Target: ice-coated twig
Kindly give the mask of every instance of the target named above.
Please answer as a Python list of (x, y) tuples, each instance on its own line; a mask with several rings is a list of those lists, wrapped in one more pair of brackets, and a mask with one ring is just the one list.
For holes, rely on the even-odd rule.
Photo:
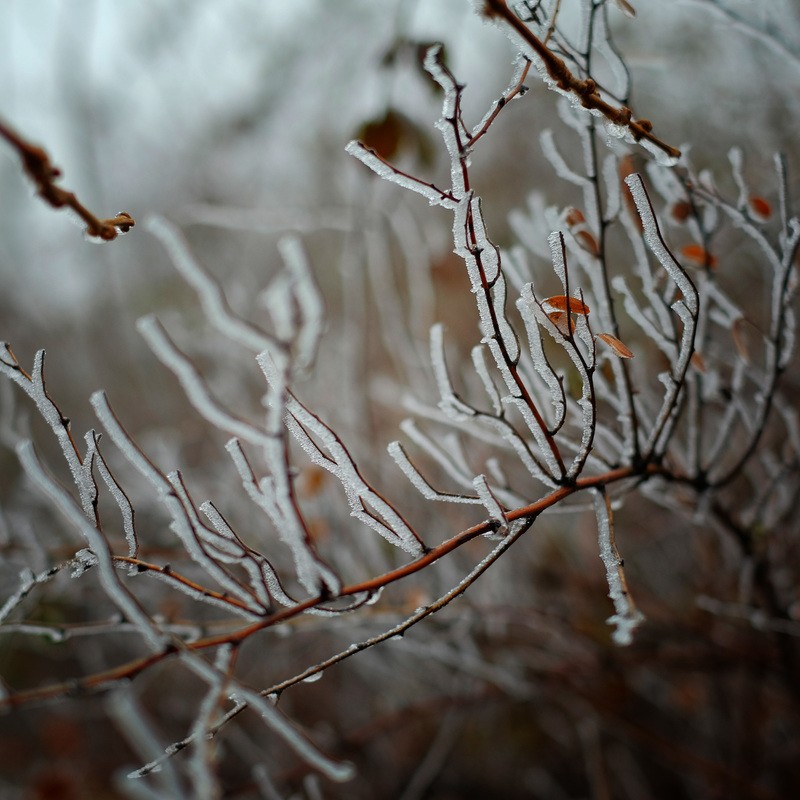
[[(571, 313), (567, 312), (566, 333), (558, 328), (542, 307), (530, 286), (523, 288), (520, 300), (524, 309), (523, 318), (530, 316), (537, 326), (546, 330), (557, 344), (566, 352), (576, 369), (581, 381), (581, 396), (576, 402), (580, 415), (581, 443), (567, 472), (567, 477), (574, 478), (579, 474), (590, 453), (596, 425), (596, 403), (594, 397), (593, 375), (595, 360), (594, 344), (585, 315), (580, 315), (575, 325), (570, 321)], [(565, 296), (569, 296), (569, 285), (563, 236), (557, 232), (550, 236), (551, 255), (554, 271), (561, 282)], [(587, 349), (587, 355), (583, 354), (576, 343), (579, 339)], [(542, 369), (549, 365), (546, 360), (541, 362)], [(534, 357), (538, 360), (539, 354), (534, 352)]]
[(521, 288), (520, 296), (516, 304), (525, 326), (530, 353), (534, 368), (544, 381), (549, 391), (552, 404), (555, 410), (555, 417), (550, 429), (552, 433), (558, 432), (565, 422), (567, 413), (566, 397), (563, 382), (563, 377), (556, 373), (546, 355), (543, 345), (540, 327), (533, 309), (535, 302), (533, 294), (533, 285), (529, 283)]
[[(286, 689), (323, 672), (330, 667), (383, 642), (402, 635), (417, 623), (440, 610), (465, 591), (505, 553), (530, 526), (533, 521), (533, 517), (517, 521), (524, 523), (514, 525), (509, 535), (503, 538), (463, 579), (433, 602), (418, 609), (411, 615), (382, 633), (352, 645), (323, 661), (310, 667), (291, 677), (262, 690), (259, 695), (263, 698), (274, 698)], [(191, 743), (191, 737), (174, 744), (159, 758), (144, 766), (141, 771), (152, 771), (171, 757), (174, 753)], [(240, 701), (220, 719), (214, 729), (214, 733), (224, 726), (248, 706), (249, 698), (245, 698)]]
[[(201, 676), (208, 681), (208, 689), (199, 707), (191, 732), (192, 748), (189, 773), (191, 777), (193, 796), (199, 800), (214, 800), (221, 794), (218, 774), (215, 769), (216, 752), (208, 733), (212, 726), (212, 721), (225, 698), (225, 690), (233, 670), (237, 653), (233, 647), (223, 646), (218, 649), (214, 662), (214, 670), (209, 674), (204, 670)], [(190, 668), (195, 664), (191, 659)]]
[[(192, 559), (198, 565), (229, 594), (239, 600), (254, 615), (265, 614), (266, 608), (253, 597), (252, 589), (244, 586), (220, 564), (219, 552), (213, 558), (208, 551), (208, 540), (213, 534), (201, 521), (179, 471), (173, 471), (166, 476), (173, 489), (174, 495), (181, 504), (183, 513), (174, 513), (171, 528), (178, 536), (185, 550)], [(219, 551), (220, 538), (214, 536), (213, 543)]]
[(678, 262), (672, 254), (664, 241), (649, 198), (640, 174), (633, 173), (625, 178), (625, 182), (630, 190), (643, 226), (643, 233), (645, 241), (661, 265), (666, 271), (682, 295), (681, 302), (693, 316), (698, 313), (698, 298), (696, 289), (686, 271)]
[(212, 396), (207, 384), (201, 373), (191, 361), (174, 343), (162, 325), (155, 316), (151, 315), (138, 320), (137, 327), (159, 360), (173, 372), (180, 382), (189, 400), (198, 412), (209, 422), (216, 427), (246, 441), (263, 446), (267, 443), (269, 436), (251, 424), (235, 416), (222, 407)]
[(613, 641), (619, 645), (628, 645), (632, 643), (634, 630), (645, 620), (644, 616), (638, 609), (629, 594), (624, 569), (624, 563), (616, 547), (613, 518), (610, 500), (604, 488), (591, 489), (594, 501), (594, 508), (598, 526), (598, 536), (600, 557), (605, 567), (610, 597), (614, 605), (615, 614), (606, 621), (615, 627), (612, 637)]
[(126, 431), (112, 409), (106, 395), (103, 391), (98, 391), (92, 394), (90, 401), (95, 413), (111, 439), (130, 464), (158, 490), (159, 495), (167, 494), (171, 491), (171, 487), (167, 479), (161, 472), (150, 460)]
[(193, 288), (197, 294), (206, 317), (217, 330), (224, 333), (232, 340), (257, 353), (280, 344), (269, 334), (253, 324), (242, 320), (232, 312), (221, 286), (215, 278), (201, 265), (193, 254), (184, 236), (176, 226), (162, 217), (154, 216), (146, 219), (145, 228), (156, 237), (167, 251), (173, 264), (187, 284)]
[[(474, 473), (467, 464), (456, 437), (441, 437), (436, 441), (429, 435), (421, 430), (412, 419), (406, 419), (399, 425), (404, 434), (438, 464), (448, 476), (464, 489), (473, 490)], [(431, 492), (439, 499), (463, 503), (481, 502), (471, 495), (461, 495), (436, 492), (409, 461), (403, 449), (392, 446), (391, 454), (414, 486), (426, 496)], [(418, 476), (427, 487), (424, 491), (416, 476)]]
[(264, 456), (271, 474), (258, 483), (259, 495), (267, 501), (262, 506), (269, 514), (282, 539), (291, 549), (299, 581), (309, 593), (335, 594), (341, 586), (340, 579), (318, 554), (309, 529), (296, 496), (285, 431), (290, 430), (288, 408), (292, 397), (288, 385), (291, 362), (286, 358), (278, 359), (275, 353), (263, 352), (256, 358), (268, 382), (269, 392), (265, 399), (267, 437), (263, 446)]
[[(398, 375), (408, 382), (415, 376), (415, 367), (419, 361), (420, 351), (413, 335), (415, 328), (408, 318), (414, 311), (415, 301), (423, 302), (420, 311), (424, 315), (431, 298), (424, 299), (420, 296), (426, 287), (435, 295), (428, 276), (427, 281), (421, 279), (422, 266), (417, 266), (414, 276), (409, 276), (402, 290), (399, 286), (393, 264), (391, 239), (387, 234), (386, 226), (368, 228), (364, 233), (364, 260), (369, 276), (369, 287), (374, 298), (373, 305), (381, 319), (380, 332), (386, 351), (397, 366)], [(406, 269), (410, 268), (415, 255), (410, 252), (410, 242), (403, 242), (399, 237), (395, 237), (399, 246), (405, 248), (404, 257)], [(414, 298), (408, 304), (396, 302), (396, 298), (403, 296), (406, 292)], [(417, 282), (423, 286), (414, 286)]]
[[(334, 431), (289, 393), (287, 400), (285, 421), (288, 429), (313, 462), (330, 472), (340, 481), (345, 491), (352, 515), (376, 531), (388, 541), (414, 556), (419, 556), (426, 548), (418, 535), (396, 509), (364, 479), (348, 451)], [(320, 441), (327, 455), (313, 439), (312, 435)]]
[(96, 558), (101, 581), (107, 595), (129, 621), (136, 624), (141, 634), (154, 650), (158, 650), (166, 646), (167, 638), (134, 596), (121, 581), (117, 572), (108, 543), (103, 535), (77, 506), (72, 496), (49, 475), (44, 470), (34, 450), (31, 441), (21, 442), (17, 449), (18, 456), (23, 467), (31, 479), (52, 501), (70, 523), (75, 528), (83, 535)]
[(427, 199), (430, 205), (438, 205), (447, 208), (454, 208), (457, 203), (451, 192), (438, 189), (435, 185), (427, 183), (411, 176), (392, 166), (385, 161), (376, 153), (360, 142), (354, 140), (348, 143), (345, 149), (348, 154), (356, 158), (375, 173), (378, 177), (420, 194)]
[(540, 142), (543, 154), (553, 166), (558, 176), (566, 181), (584, 189), (591, 183), (590, 177), (578, 173), (568, 166), (563, 156), (557, 147), (552, 129), (547, 128), (540, 134)]
[(501, 111), (512, 100), (523, 95), (528, 90), (524, 83), (530, 68), (531, 63), (529, 59), (520, 54), (516, 57), (514, 71), (508, 87), (502, 96), (492, 104), (482, 119), (472, 130), (469, 140), (470, 147), (474, 147), (478, 140), (487, 133), (490, 127)]
[(499, 416), (502, 412), (501, 397), (493, 380), (489, 372), (486, 361), (486, 347), (483, 345), (477, 345), (472, 348), (471, 355), (473, 363), (476, 373), (479, 377), (490, 400), (494, 413)]
[[(106, 704), (110, 718), (141, 759), (154, 759), (163, 748), (158, 744), (158, 736), (133, 693), (130, 686), (124, 686), (109, 694)], [(157, 800), (163, 800), (167, 796), (182, 800), (189, 800), (189, 796), (182, 785), (175, 762), (165, 760), (159, 764), (160, 769), (155, 771), (154, 780), (163, 791), (153, 792), (151, 796)], [(128, 780), (143, 777), (140, 770), (127, 774)]]
[(716, 207), (759, 246), (773, 269), (769, 329), (765, 340), (766, 350), (765, 376), (756, 395), (756, 413), (749, 415), (750, 431), (748, 438), (741, 448), (739, 457), (716, 471), (712, 478), (713, 484), (722, 485), (731, 480), (753, 454), (765, 429), (780, 375), (785, 370), (794, 348), (795, 313), (792, 305), (797, 285), (795, 260), (800, 247), (800, 221), (789, 216), (788, 198), (785, 186), (785, 168), (779, 157), (775, 162), (778, 173), (783, 227), (778, 237), (778, 247), (773, 246), (764, 233), (741, 209), (725, 201), (718, 193), (698, 184), (693, 190), (697, 196)]
[(664, 165), (674, 165), (680, 156), (680, 151), (657, 138), (652, 132), (652, 125), (646, 120), (636, 120), (627, 106), (616, 106), (604, 99), (592, 78), (581, 79), (575, 76), (561, 57), (548, 48), (542, 40), (516, 16), (504, 0), (484, 0), (485, 16), (504, 22), (501, 27), (516, 45), (522, 42), (525, 54), (530, 57), (548, 88), (566, 97), (576, 109), (582, 109), (595, 116), (605, 118), (607, 131), (613, 136), (631, 143), (639, 143), (653, 154)]
[(30, 376), (21, 368), (11, 349), (4, 341), (0, 345), (0, 371), (12, 380), (34, 401), (40, 414), (56, 436), (77, 488), (84, 513), (90, 518), (94, 520), (97, 491), (91, 472), (86, 466), (71, 432), (70, 420), (64, 417), (58, 407), (47, 392), (44, 374), (45, 351), (41, 350), (36, 353)]
[(431, 328), (430, 337), (431, 363), (441, 398), (439, 406), (446, 414), (457, 420), (462, 420), (474, 416), (476, 411), (473, 407), (463, 401), (454, 391), (447, 367), (444, 349), (444, 325), (436, 324)]
[(278, 246), (290, 281), (291, 297), (297, 308), (299, 319), (294, 320), (289, 338), (292, 351), (292, 369), (296, 372), (308, 369), (314, 362), (324, 327), (324, 308), (321, 296), (301, 241), (297, 238), (286, 236), (279, 241)]
[(35, 586), (47, 583), (57, 576), (69, 562), (65, 562), (51, 567), (37, 574), (27, 567), (21, 569), (18, 576), (19, 584), (17, 590), (10, 595), (0, 609), (0, 622), (3, 626), (2, 630), (6, 631), (11, 629), (11, 625), (3, 624), (8, 617), (22, 602), (28, 596)]
[[(215, 529), (217, 536), (211, 538), (209, 529), (203, 526), (199, 532), (214, 559), (229, 563), (240, 564), (248, 574), (250, 585), (263, 608), (267, 610), (271, 607), (271, 597), (268, 583), (265, 578), (265, 572), (275, 573), (265, 558), (244, 545), (213, 503), (206, 500), (199, 508)], [(273, 578), (277, 581), (277, 575)]]
[[(103, 392), (96, 392), (90, 399), (97, 415), (113, 442), (128, 460), (156, 489), (160, 499), (171, 515), (173, 528), (180, 537), (189, 552), (215, 571), (221, 569), (214, 560), (206, 557), (194, 533), (187, 509), (179, 498), (171, 482), (149, 459), (124, 429), (111, 408), (106, 396)], [(212, 595), (199, 593), (190, 586), (180, 585), (183, 590), (191, 596), (211, 602), (217, 602)], [(251, 605), (252, 613), (263, 611), (263, 607), (254, 604), (251, 596), (247, 602)], [(272, 593), (276, 599), (283, 594), (279, 590)], [(236, 611), (236, 605), (222, 603), (232, 610)]]
[(258, 692), (237, 682), (231, 688), (230, 698), (235, 702), (244, 702), (261, 717), (268, 727), (275, 731), (297, 754), (301, 759), (333, 781), (342, 782), (350, 780), (355, 774), (353, 765), (347, 762), (335, 761), (324, 754), (298, 731), (274, 703), (273, 698), (263, 696)]
[[(321, 560), (315, 550), (298, 509), (291, 503), (291, 497), (279, 500), (274, 480), (270, 476), (258, 480), (238, 440), (234, 438), (225, 445), (240, 476), (244, 488), (253, 503), (267, 514), (283, 540), (290, 548), (295, 559), (295, 566), (302, 585), (310, 591), (317, 591), (320, 583), (330, 587), (338, 585), (338, 579), (331, 569)], [(274, 599), (285, 606), (293, 606), (297, 601), (285, 592), (274, 570), (265, 558), (256, 558), (261, 575)]]
[(387, 450), (389, 454), (394, 460), (412, 484), (426, 499), (430, 500), (477, 505), (481, 504), (480, 498), (459, 494), (441, 492), (433, 488), (429, 482), (411, 462), (400, 442), (394, 441), (389, 444)]
[(674, 257), (665, 243), (641, 177), (635, 173), (626, 177), (625, 181), (630, 189), (643, 226), (643, 235), (648, 246), (680, 292), (680, 297), (672, 305), (672, 309), (682, 322), (682, 332), (677, 355), (665, 377), (666, 390), (660, 411), (646, 443), (646, 451), (655, 455), (664, 452), (677, 417), (677, 403), (694, 349), (699, 310), (699, 301), (697, 289), (687, 273)]
[(477, 475), (473, 481), (473, 485), (479, 498), (481, 503), (489, 514), (490, 520), (497, 525), (496, 533), (504, 536), (507, 532), (509, 523), (505, 510), (499, 501), (495, 492), (484, 475)]
[(97, 435), (91, 431), (86, 434), (87, 445), (92, 442), (94, 454), (94, 462), (100, 475), (119, 509), (122, 519), (123, 528), (128, 546), (128, 556), (134, 558), (138, 556), (139, 544), (135, 526), (135, 512), (130, 500), (121, 486), (110, 471), (105, 459), (97, 446)]

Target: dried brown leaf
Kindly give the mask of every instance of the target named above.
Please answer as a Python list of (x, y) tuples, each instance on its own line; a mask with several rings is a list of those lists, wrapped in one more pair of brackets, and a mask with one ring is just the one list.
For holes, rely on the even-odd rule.
[(612, 349), (617, 356), (621, 358), (633, 358), (634, 354), (626, 345), (613, 335), (606, 333), (600, 333), (596, 335), (599, 338)]
[(582, 247), (593, 255), (597, 256), (599, 253), (599, 248), (596, 238), (587, 230), (578, 230), (574, 232), (574, 236)]
[(585, 222), (585, 218), (582, 212), (578, 208), (572, 207), (567, 210), (566, 217), (566, 223), (571, 228)]
[(685, 222), (692, 212), (692, 206), (687, 200), (681, 200), (674, 203), (671, 209), (671, 215), (674, 220), (679, 223)]
[(555, 311), (547, 314), (548, 317), (563, 335), (569, 335), (575, 332), (575, 323), (571, 316), (563, 311)]
[(694, 351), (690, 359), (690, 362), (694, 368), (698, 371), (705, 374), (707, 370), (705, 362), (703, 358), (698, 351)]

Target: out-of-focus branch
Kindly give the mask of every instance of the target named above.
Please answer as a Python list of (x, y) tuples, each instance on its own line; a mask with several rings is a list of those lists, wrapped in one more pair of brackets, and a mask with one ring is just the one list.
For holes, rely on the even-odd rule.
[(106, 241), (111, 241), (121, 233), (127, 233), (135, 224), (134, 218), (127, 212), (120, 212), (112, 218), (101, 219), (96, 216), (78, 200), (75, 194), (59, 186), (55, 182), (61, 175), (61, 171), (51, 163), (48, 153), (41, 147), (26, 140), (6, 123), (0, 119), (0, 135), (17, 151), (27, 175), (35, 185), (38, 194), (55, 209), (66, 207), (70, 208), (86, 223), (86, 235)]

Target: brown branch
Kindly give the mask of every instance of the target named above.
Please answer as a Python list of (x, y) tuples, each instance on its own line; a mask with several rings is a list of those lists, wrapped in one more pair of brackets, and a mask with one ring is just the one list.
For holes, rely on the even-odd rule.
[(522, 96), (527, 89), (524, 83), (527, 77), (532, 62), (526, 56), (525, 64), (515, 85), (495, 103), (495, 107), (487, 118), (480, 130), (468, 138), (468, 147), (474, 146), (477, 141), (485, 135), (494, 121), (501, 112), (515, 97)]
[(168, 565), (162, 566), (134, 557), (115, 555), (111, 557), (116, 562), (129, 564), (135, 567), (138, 572), (150, 572), (159, 574), (164, 578), (178, 583), (201, 596), (213, 599), (218, 601), (246, 611), (251, 611), (245, 603), (228, 594), (212, 590), (172, 570)]
[(616, 107), (603, 99), (598, 92), (596, 82), (590, 78), (583, 80), (576, 77), (561, 58), (551, 51), (508, 7), (505, 0), (484, 0), (484, 12), (487, 17), (503, 19), (526, 42), (542, 61), (550, 77), (559, 89), (576, 95), (585, 108), (597, 110), (610, 121), (618, 125), (627, 127), (636, 141), (644, 139), (662, 150), (669, 156), (676, 159), (680, 157), (681, 151), (658, 139), (652, 132), (652, 125), (649, 120), (644, 119), (634, 120), (630, 107), (624, 106)]
[[(479, 536), (496, 530), (496, 522), (484, 521), (457, 534), (410, 563), (371, 579), (342, 588), (335, 597), (325, 596), (312, 597), (293, 606), (279, 610), (237, 630), (210, 636), (190, 642), (169, 645), (164, 650), (79, 679), (9, 693), (0, 700), (0, 711), (63, 696), (73, 696), (100, 690), (104, 685), (121, 680), (131, 680), (155, 664), (178, 653), (181, 647), (195, 652), (225, 645), (238, 645), (256, 633), (298, 616), (307, 611), (339, 598), (372, 592), (424, 569), (461, 546)], [(664, 474), (664, 469), (653, 463), (638, 469), (631, 467), (621, 467), (596, 476), (580, 478), (572, 485), (558, 488), (536, 502), (508, 512), (507, 519), (511, 521), (535, 518), (544, 511), (579, 491), (637, 477), (644, 480), (657, 474)], [(435, 604), (423, 610), (407, 627), (435, 611), (439, 608)], [(524, 533), (524, 528), (513, 539)], [(352, 654), (358, 651), (347, 651)]]
[(0, 119), (0, 134), (18, 153), (25, 172), (35, 185), (37, 193), (52, 207), (58, 209), (65, 207), (71, 208), (85, 222), (87, 235), (106, 241), (111, 241), (121, 233), (127, 233), (135, 224), (133, 217), (127, 212), (120, 212), (112, 218), (102, 219), (97, 217), (79, 201), (75, 194), (59, 186), (55, 182), (61, 175), (61, 170), (52, 164), (46, 150), (27, 141), (9, 126)]

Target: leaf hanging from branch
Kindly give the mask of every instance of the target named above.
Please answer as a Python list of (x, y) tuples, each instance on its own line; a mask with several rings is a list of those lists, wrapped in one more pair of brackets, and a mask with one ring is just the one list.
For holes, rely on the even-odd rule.
[(565, 311), (569, 310), (570, 313), (585, 316), (589, 315), (590, 309), (584, 302), (577, 298), (560, 295), (547, 298), (542, 303), (557, 311)]
[(621, 358), (629, 359), (634, 357), (634, 353), (621, 341), (616, 337), (607, 333), (600, 333), (596, 336), (610, 347), (617, 356)]

